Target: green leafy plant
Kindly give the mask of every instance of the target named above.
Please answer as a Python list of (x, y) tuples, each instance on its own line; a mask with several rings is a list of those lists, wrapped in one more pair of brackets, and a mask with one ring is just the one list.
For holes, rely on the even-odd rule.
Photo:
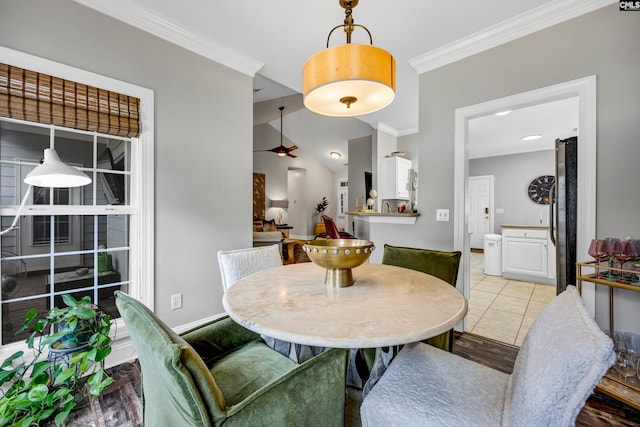
[(320, 203), (317, 204), (316, 209), (317, 212), (320, 213), (324, 212), (328, 205), (328, 201), (326, 197), (323, 197)]
[[(88, 296), (78, 300), (69, 295), (62, 295), (66, 308), (52, 308), (45, 317), (38, 317), (37, 309), (31, 309), (27, 314), (23, 325), (15, 334), (27, 331), (31, 332), (26, 341), (27, 347), (33, 351), (33, 360), (25, 360), (24, 351), (19, 351), (6, 358), (0, 367), (0, 384), (2, 388), (0, 400), (0, 426), (15, 426), (24, 427), (37, 425), (52, 418), (59, 427), (70, 413), (75, 408), (86, 398), (93, 399), (100, 395), (113, 381), (104, 370), (105, 359), (111, 352), (111, 339), (109, 335), (111, 324), (110, 317), (93, 304)], [(64, 357), (52, 358), (47, 356), (47, 346), (52, 351), (62, 351), (66, 353)], [(86, 382), (80, 381), (82, 377), (88, 375)]]

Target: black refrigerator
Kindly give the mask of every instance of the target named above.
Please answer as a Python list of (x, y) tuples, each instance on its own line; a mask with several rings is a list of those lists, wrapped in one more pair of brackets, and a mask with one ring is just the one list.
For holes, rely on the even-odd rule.
[(556, 158), (555, 172), (556, 178), (554, 187), (551, 194), (550, 211), (550, 233), (552, 242), (556, 248), (556, 264), (557, 294), (563, 292), (568, 284), (575, 284), (576, 279), (577, 203), (578, 192), (577, 185), (577, 149), (577, 137), (571, 137), (566, 139), (556, 139), (555, 150)]

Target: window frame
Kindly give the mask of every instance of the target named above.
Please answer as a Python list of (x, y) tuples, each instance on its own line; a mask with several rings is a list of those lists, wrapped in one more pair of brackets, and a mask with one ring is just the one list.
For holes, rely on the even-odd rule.
[[(138, 219), (130, 222), (129, 294), (154, 310), (154, 145), (154, 94), (152, 90), (81, 69), (69, 66), (1, 46), (0, 47), (0, 61), (5, 63), (116, 92), (140, 98), (140, 123), (141, 131), (139, 137), (131, 139), (131, 172), (129, 206), (112, 205), (99, 208), (99, 214), (110, 213), (114, 214), (122, 213)], [(2, 360), (14, 352), (27, 347), (23, 342), (0, 345), (0, 356)], [(118, 340), (129, 338), (123, 319), (115, 319), (112, 331), (118, 331)], [(18, 205), (3, 208), (0, 214), (4, 216), (16, 216), (18, 209)], [(80, 210), (95, 211), (95, 207), (87, 206)]]

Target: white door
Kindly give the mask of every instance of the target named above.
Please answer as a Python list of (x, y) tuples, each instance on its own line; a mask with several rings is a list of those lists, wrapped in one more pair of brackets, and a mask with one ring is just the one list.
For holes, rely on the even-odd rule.
[(494, 224), (492, 212), (493, 212), (493, 199), (494, 175), (469, 177), (469, 220), (470, 248), (475, 249), (483, 249), (483, 235), (493, 233), (493, 228)]
[(337, 210), (335, 222), (338, 227), (344, 227), (345, 232), (349, 229), (347, 225), (347, 218), (346, 211), (347, 213), (348, 189), (348, 179), (338, 179), (337, 184)]
[(286, 223), (294, 228), (289, 231), (289, 236), (293, 238), (303, 238), (309, 234), (308, 229), (308, 225), (306, 209), (306, 170), (300, 169), (288, 171), (288, 194), (289, 206), (287, 211), (288, 217)]

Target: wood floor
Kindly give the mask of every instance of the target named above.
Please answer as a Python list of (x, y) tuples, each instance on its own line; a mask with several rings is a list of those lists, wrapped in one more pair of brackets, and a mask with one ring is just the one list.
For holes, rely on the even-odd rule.
[[(70, 427), (133, 427), (142, 426), (142, 419), (140, 399), (141, 374), (138, 363), (134, 362), (117, 366), (109, 370), (115, 381), (97, 401), (72, 414), (65, 426)], [(454, 353), (460, 356), (491, 367), (510, 374), (519, 348), (486, 338), (470, 334), (456, 334)], [(598, 393), (592, 395), (578, 417), (576, 425), (585, 427), (612, 426), (640, 426), (640, 412), (602, 394)], [(359, 426), (359, 393), (351, 389), (348, 395), (346, 426)]]

